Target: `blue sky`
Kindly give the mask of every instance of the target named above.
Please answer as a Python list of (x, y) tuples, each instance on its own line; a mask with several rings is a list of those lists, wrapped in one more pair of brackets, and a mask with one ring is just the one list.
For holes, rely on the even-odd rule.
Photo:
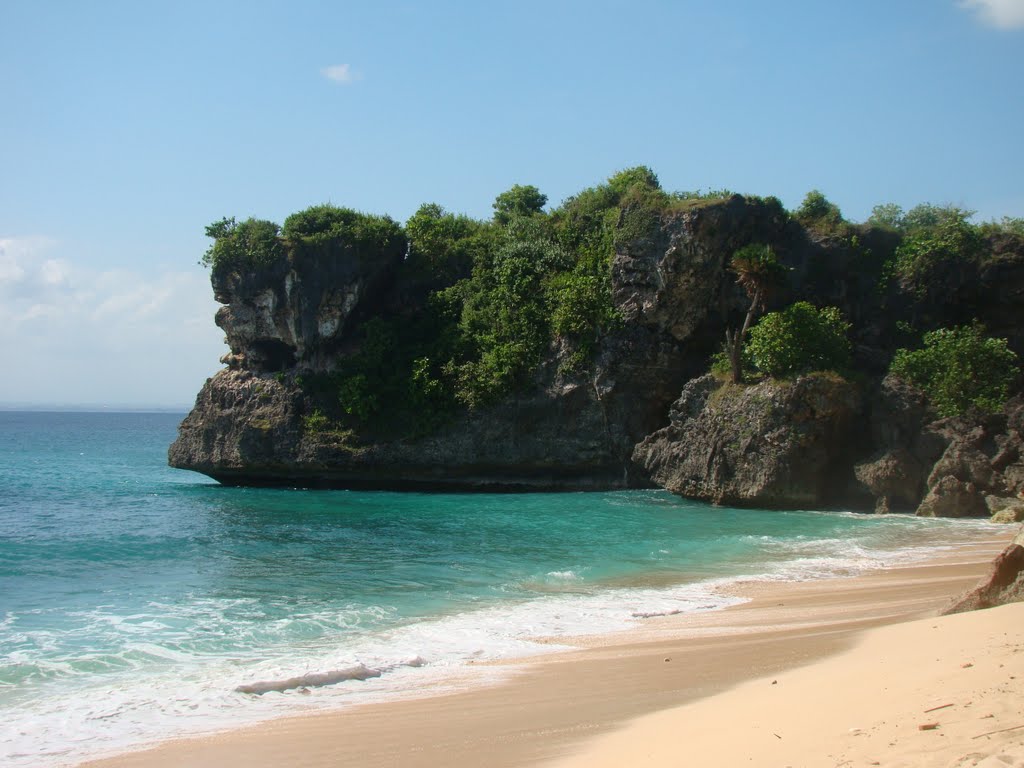
[(821, 189), (853, 220), (863, 220), (876, 203), (955, 203), (978, 211), (978, 219), (1024, 215), (1024, 0), (798, 0), (769, 3), (754, 0), (530, 2), (59, 2), (0, 0), (0, 347), (5, 361), (0, 404), (188, 405), (226, 349), (211, 317), (217, 308), (198, 260), (207, 245), (203, 227), (225, 215), (283, 220), (290, 212), (327, 201), (405, 220), (423, 201), (484, 218), (495, 196), (515, 183), (536, 184), (555, 203), (625, 167), (647, 163), (669, 190), (723, 188), (777, 196), (794, 208), (811, 188)]

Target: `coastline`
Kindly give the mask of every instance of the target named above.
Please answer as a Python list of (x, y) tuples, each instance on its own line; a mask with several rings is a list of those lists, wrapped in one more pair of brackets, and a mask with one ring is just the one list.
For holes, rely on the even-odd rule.
[(724, 610), (651, 618), (635, 631), (574, 639), (579, 649), (497, 665), (506, 679), (497, 684), (457, 691), (423, 691), (424, 697), (284, 718), (208, 736), (167, 742), (150, 748), (80, 764), (92, 768), (127, 768), (245, 763), (251, 767), (288, 765), (319, 766), (346, 764), (365, 766), (476, 766), (485, 753), (488, 766), (523, 766), (564, 758), (592, 745), (597, 749), (626, 723), (695, 702), (711, 702), (725, 690), (849, 651), (864, 631), (933, 615), (988, 571), (989, 563), (1015, 533), (1016, 527), (988, 542), (963, 546), (910, 566), (871, 572), (860, 576), (805, 582), (741, 582), (730, 590), (750, 601)]

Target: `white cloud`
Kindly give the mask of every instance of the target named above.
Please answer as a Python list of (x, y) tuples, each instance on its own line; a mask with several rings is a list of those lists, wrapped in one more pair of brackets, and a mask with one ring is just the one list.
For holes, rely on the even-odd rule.
[(320, 71), (323, 76), (332, 81), (342, 84), (350, 84), (362, 78), (361, 75), (351, 69), (350, 64), (339, 64), (326, 67)]
[(20, 238), (0, 238), (0, 292), (6, 284), (8, 286), (26, 279), (26, 274), (20, 263), (44, 252), (55, 244), (53, 240), (42, 237), (22, 237)]
[(74, 258), (59, 258), (60, 244), (45, 238), (0, 238), (0, 346), (9, 362), (0, 381), (0, 402), (63, 404), (78, 403), (138, 405), (173, 405), (190, 403), (206, 378), (219, 367), (218, 359), (225, 351), (223, 334), (212, 322), (217, 305), (212, 296), (208, 273), (198, 267), (187, 271), (166, 270), (151, 274), (122, 270), (96, 270), (76, 264)]
[(959, 0), (960, 7), (977, 12), (984, 22), (993, 26), (1006, 29), (1024, 27), (1024, 0)]

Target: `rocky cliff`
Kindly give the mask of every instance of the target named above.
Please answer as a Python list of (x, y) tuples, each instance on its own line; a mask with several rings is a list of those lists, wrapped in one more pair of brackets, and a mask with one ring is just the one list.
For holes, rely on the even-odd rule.
[(216, 315), (231, 351), (224, 359), (229, 367), (206, 382), (168, 455), (172, 466), (200, 471), (224, 483), (328, 487), (512, 489), (581, 489), (647, 486), (650, 479), (635, 473), (630, 458), (634, 444), (663, 424), (667, 408), (687, 380), (698, 373), (718, 343), (724, 320), (743, 305), (725, 269), (730, 253), (750, 240), (779, 240), (787, 224), (778, 207), (736, 197), (719, 204), (666, 214), (650, 236), (623, 243), (616, 251), (611, 268), (613, 300), (625, 322), (602, 340), (586, 370), (566, 372), (566, 347), (555, 342), (528, 384), (494, 405), (458, 412), (428, 435), (392, 437), (310, 426), (317, 401), (301, 384), (309, 373), (324, 372), (353, 349), (356, 327), (375, 312), (394, 311), (404, 291), (401, 250), (370, 260), (347, 255), (328, 261), (288, 257), (257, 274), (232, 272), (214, 279), (215, 296), (225, 305)]
[(877, 511), (915, 512), (921, 516), (964, 517), (991, 517), (1006, 522), (1024, 521), (1024, 453), (1024, 401), (1018, 398), (1011, 399), (1000, 414), (973, 413), (953, 418), (938, 419), (929, 409), (921, 393), (892, 377), (887, 377), (877, 391), (871, 421), (873, 453), (855, 465), (854, 473), (859, 484), (874, 497)]
[[(581, 365), (579, 345), (555, 335), (529, 375), (496, 401), (451, 410), (425, 427), (401, 428), (413, 408), (403, 402), (386, 429), (323, 416), (338, 411), (337, 395), (320, 391), (311, 382), (334, 373), (366, 344), (364, 330), (377, 319), (404, 315), (428, 302), (428, 294), (470, 273), (465, 265), (425, 283), (400, 236), (376, 246), (295, 247), (256, 268), (214, 269), (213, 286), (228, 347), (225, 369), (206, 382), (168, 455), (172, 466), (199, 471), (227, 484), (323, 487), (489, 489), (602, 489), (662, 485), (680, 494), (723, 503), (783, 507), (834, 504), (880, 510), (918, 510), (922, 514), (1018, 514), (1016, 496), (1024, 490), (1021, 407), (992, 417), (938, 421), (920, 394), (882, 377), (908, 319), (925, 328), (979, 319), (1021, 352), (1024, 335), (1016, 319), (1024, 305), (1024, 249), (1019, 238), (994, 243), (992, 259), (963, 267), (928, 289), (883, 280), (899, 238), (889, 231), (864, 227), (821, 231), (799, 225), (775, 201), (737, 197), (650, 209), (626, 196), (620, 206), (608, 271), (616, 322), (601, 331)], [(727, 265), (735, 250), (754, 242), (770, 244), (790, 276), (767, 309), (799, 300), (838, 307), (853, 326), (855, 385), (827, 375), (734, 388), (703, 375), (728, 326), (738, 327), (748, 302)]]

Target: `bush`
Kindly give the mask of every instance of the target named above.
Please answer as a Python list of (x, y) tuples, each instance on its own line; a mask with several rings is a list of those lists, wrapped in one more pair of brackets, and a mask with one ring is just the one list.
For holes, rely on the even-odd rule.
[(902, 229), (904, 224), (905, 215), (902, 207), (894, 203), (874, 205), (871, 214), (867, 221), (867, 224), (898, 231)]
[(839, 207), (829, 201), (823, 193), (817, 190), (811, 190), (805, 197), (800, 207), (795, 214), (795, 218), (806, 226), (812, 226), (829, 229), (834, 228), (843, 223), (843, 218)]
[(972, 406), (988, 412), (998, 411), (1007, 399), (1010, 388), (1018, 372), (1017, 355), (1008, 348), (1006, 339), (986, 337), (982, 326), (976, 324), (932, 331), (924, 335), (922, 348), (917, 350), (899, 349), (892, 362), (889, 372), (921, 388), (942, 417), (960, 415)]
[(790, 376), (817, 370), (830, 370), (841, 371), (849, 365), (850, 345), (846, 335), (849, 327), (835, 307), (818, 309), (806, 302), (797, 302), (782, 311), (767, 314), (750, 330), (746, 353), (753, 366), (764, 374), (775, 377)]
[(279, 226), (273, 222), (251, 218), (237, 224), (234, 218), (225, 218), (206, 227), (206, 235), (214, 239), (214, 243), (206, 252), (202, 258), (202, 263), (212, 268), (213, 273), (221, 275), (234, 271), (267, 268), (285, 257), (286, 251), (279, 237)]
[(286, 218), (281, 233), (295, 247), (312, 248), (321, 255), (348, 246), (354, 247), (359, 254), (373, 255), (397, 247), (405, 238), (398, 224), (389, 217), (366, 214), (350, 209), (327, 204), (310, 207)]
[(927, 282), (935, 269), (945, 265), (970, 262), (979, 258), (983, 242), (979, 230), (967, 220), (974, 214), (968, 211), (952, 207), (942, 208), (923, 204), (913, 209), (905, 216), (903, 221), (907, 234), (895, 253), (895, 270), (898, 276), (922, 287)]
[(540, 192), (538, 188), (532, 185), (516, 185), (497, 196), (492, 206), (494, 210), (494, 220), (500, 224), (506, 224), (516, 216), (530, 216), (543, 213), (543, 206), (547, 203), (547, 196)]
[(408, 255), (411, 269), (419, 268), (428, 275), (449, 280), (468, 275), (476, 257), (490, 246), (490, 234), (494, 228), (466, 216), (448, 213), (441, 205), (430, 203), (422, 205), (406, 222), (405, 231), (410, 246)]
[(1024, 218), (1003, 216), (1000, 221), (991, 220), (980, 225), (981, 232), (984, 236), (1005, 235), (1015, 235), (1019, 237), (1024, 237)]

